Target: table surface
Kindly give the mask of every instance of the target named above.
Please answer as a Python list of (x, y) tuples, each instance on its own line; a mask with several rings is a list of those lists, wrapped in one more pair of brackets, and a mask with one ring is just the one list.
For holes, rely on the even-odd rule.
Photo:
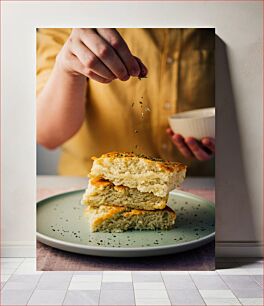
[[(68, 271), (117, 270), (127, 270), (131, 271), (136, 270), (167, 270), (171, 271), (182, 270), (214, 270), (215, 266), (215, 246), (214, 242), (193, 250), (182, 253), (148, 258), (116, 258), (81, 255), (67, 252), (50, 247), (38, 242), (37, 245), (37, 270), (48, 271)], [(67, 191), (86, 188), (88, 179), (83, 177), (57, 176), (37, 176), (37, 201), (52, 195)], [(186, 178), (185, 182), (181, 185), (181, 190), (187, 191), (207, 199), (213, 202), (215, 201), (215, 186), (213, 178), (204, 178), (197, 177), (193, 178)]]

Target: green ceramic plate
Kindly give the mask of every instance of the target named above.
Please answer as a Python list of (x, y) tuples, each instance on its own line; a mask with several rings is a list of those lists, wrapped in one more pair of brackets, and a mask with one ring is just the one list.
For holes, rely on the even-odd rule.
[(37, 203), (37, 239), (41, 242), (53, 247), (71, 252), (83, 254), (101, 256), (122, 257), (151, 256), (175, 253), (192, 249), (203, 245), (213, 240), (215, 233), (214, 225), (215, 217), (215, 211), (214, 204), (206, 200), (192, 194), (180, 191), (174, 191), (170, 193), (168, 205), (175, 210), (177, 215), (175, 228), (167, 231), (132, 231), (121, 233), (90, 233), (86, 218), (83, 213), (84, 208), (80, 203), (81, 198), (84, 190), (69, 192), (50, 197)]

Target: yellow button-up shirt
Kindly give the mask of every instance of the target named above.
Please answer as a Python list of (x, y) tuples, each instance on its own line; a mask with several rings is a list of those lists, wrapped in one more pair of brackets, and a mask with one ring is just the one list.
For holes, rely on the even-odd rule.
[[(168, 126), (168, 118), (171, 114), (192, 109), (214, 106), (214, 29), (152, 29), (134, 28), (126, 29), (122, 28), (118, 30), (128, 45), (132, 53), (142, 59), (148, 70), (148, 75), (146, 79), (131, 78), (125, 82), (115, 80), (109, 84), (104, 84), (91, 80), (87, 81), (87, 97), (85, 121), (80, 129), (73, 137), (63, 144), (58, 170), (61, 175), (86, 175), (91, 168), (91, 156), (97, 156), (110, 151), (132, 151), (171, 160), (177, 160), (189, 164), (189, 174), (202, 175), (214, 175), (214, 161), (205, 162), (193, 161), (186, 161), (177, 151), (165, 131)], [(41, 91), (48, 79), (54, 64), (56, 56), (69, 36), (71, 29), (56, 29), (39, 29), (37, 33), (37, 94)]]

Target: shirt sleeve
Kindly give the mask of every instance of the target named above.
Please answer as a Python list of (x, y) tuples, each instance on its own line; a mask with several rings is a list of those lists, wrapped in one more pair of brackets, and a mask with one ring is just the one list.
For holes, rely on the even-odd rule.
[(39, 94), (45, 85), (49, 77), (54, 65), (56, 57), (59, 52), (67, 39), (70, 35), (71, 29), (53, 28), (42, 28), (37, 30), (37, 45), (36, 74), (37, 74), (36, 87), (37, 95)]

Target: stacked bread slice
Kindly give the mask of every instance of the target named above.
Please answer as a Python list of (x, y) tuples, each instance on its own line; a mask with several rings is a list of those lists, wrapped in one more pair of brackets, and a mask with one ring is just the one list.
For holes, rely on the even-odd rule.
[(132, 153), (124, 153), (113, 152), (102, 155), (100, 158), (93, 158), (94, 162), (89, 176), (90, 178), (88, 187), (81, 202), (87, 206), (86, 212), (90, 223), (91, 231), (116, 232), (120, 232), (133, 229), (137, 230), (154, 229), (169, 229), (174, 225), (176, 217), (175, 212), (166, 205), (168, 198), (169, 191), (180, 185), (185, 178), (186, 170), (186, 166), (177, 162), (169, 162)]

